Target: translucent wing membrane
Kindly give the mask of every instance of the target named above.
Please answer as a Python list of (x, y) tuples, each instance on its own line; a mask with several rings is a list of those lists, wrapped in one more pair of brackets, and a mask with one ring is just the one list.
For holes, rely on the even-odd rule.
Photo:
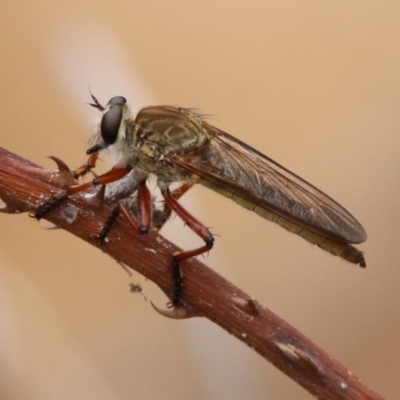
[(230, 135), (204, 122), (204, 128), (208, 132), (210, 139), (210, 144), (202, 153), (201, 157), (181, 156), (175, 159), (176, 164), (188, 170), (202, 178), (252, 203), (257, 206), (273, 212), (303, 227), (336, 240), (348, 243), (360, 243), (366, 240), (366, 233), (363, 228), (353, 216), (336, 202), (313, 186), (266, 156)]

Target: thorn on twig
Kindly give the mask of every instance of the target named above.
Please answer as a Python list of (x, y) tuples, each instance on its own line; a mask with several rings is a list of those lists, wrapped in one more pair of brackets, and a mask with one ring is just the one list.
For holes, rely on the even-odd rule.
[(161, 315), (171, 319), (178, 319), (176, 320), (185, 319), (202, 316), (198, 313), (196, 313), (194, 309), (190, 309), (182, 306), (165, 309), (162, 309), (158, 307), (151, 301), (150, 303), (154, 310)]

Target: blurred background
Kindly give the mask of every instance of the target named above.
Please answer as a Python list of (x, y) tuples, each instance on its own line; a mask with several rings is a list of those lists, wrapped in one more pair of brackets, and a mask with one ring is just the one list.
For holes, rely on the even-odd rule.
[[(391, 1), (353, 0), (347, 1), (181, 1), (62, 1), (2, 1), (0, 27), (1, 146), (48, 168), (55, 167), (46, 156), (56, 155), (74, 168), (86, 161), (87, 136), (99, 111), (89, 107), (89, 87), (102, 104), (118, 94), (126, 97), (134, 110), (156, 103), (198, 108), (212, 115), (212, 123), (266, 154), (326, 192), (356, 216), (368, 232), (368, 241), (358, 247), (365, 252), (368, 268), (364, 269), (345, 263), (206, 189), (196, 187), (181, 200), (184, 206), (220, 236), (205, 262), (294, 326), (386, 398), (397, 398), (400, 390), (400, 273), (398, 252), (400, 224), (399, 210), (400, 124), (400, 2)], [(311, 399), (310, 395), (246, 346), (203, 318), (171, 322), (152, 311), (149, 299), (162, 307), (167, 300), (157, 288), (136, 273), (130, 278), (114, 260), (63, 231), (49, 231), (46, 220), (39, 223), (25, 215), (0, 215), (0, 399), (153, 399)], [(161, 233), (184, 249), (198, 246), (201, 242), (177, 217)], [(141, 283), (146, 297), (128, 292), (129, 282)], [(112, 159), (98, 164), (103, 170), (112, 166)]]

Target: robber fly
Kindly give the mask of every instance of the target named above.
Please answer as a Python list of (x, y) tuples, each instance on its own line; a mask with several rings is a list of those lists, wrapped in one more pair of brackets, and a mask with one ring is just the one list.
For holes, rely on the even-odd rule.
[[(169, 187), (175, 182), (186, 182), (185, 192), (195, 183), (201, 184), (231, 199), (240, 205), (300, 236), (324, 250), (362, 267), (366, 266), (363, 254), (353, 246), (366, 240), (366, 232), (357, 220), (339, 204), (316, 188), (271, 159), (234, 137), (209, 124), (203, 115), (192, 109), (167, 106), (152, 106), (143, 108), (134, 118), (124, 96), (113, 97), (104, 108), (92, 94), (93, 104), (102, 114), (92, 135), (92, 147), (86, 152), (90, 156), (86, 164), (76, 171), (76, 176), (84, 175), (94, 167), (100, 152), (107, 149), (117, 154), (118, 161), (112, 170), (86, 183), (70, 187), (68, 191), (69, 196), (91, 187), (121, 180), (129, 174), (134, 184), (128, 186), (111, 219), (115, 220), (121, 212), (140, 233), (146, 233), (154, 220), (152, 213), (153, 202), (146, 181), (150, 174), (155, 174), (167, 211), (160, 215), (159, 226), (163, 225), (173, 210), (206, 244), (196, 249), (174, 253), (172, 267), (175, 288), (172, 297), (172, 306), (179, 306), (183, 286), (180, 268), (180, 261), (208, 252), (213, 246), (214, 237), (204, 225), (185, 210), (178, 202), (179, 195), (173, 195)], [(113, 223), (108, 223), (99, 235), (106, 237)], [(135, 218), (129, 211), (132, 207), (131, 198), (135, 199)], [(39, 208), (35, 216), (40, 217), (43, 210)]]

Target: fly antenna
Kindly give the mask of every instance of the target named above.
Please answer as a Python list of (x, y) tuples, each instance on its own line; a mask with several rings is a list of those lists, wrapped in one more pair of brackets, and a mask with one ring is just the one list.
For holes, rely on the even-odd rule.
[(99, 109), (100, 111), (104, 111), (105, 109), (99, 102), (96, 97), (92, 94), (90, 86), (90, 83), (89, 86), (89, 91), (92, 99), (94, 103), (86, 103), (93, 107)]

